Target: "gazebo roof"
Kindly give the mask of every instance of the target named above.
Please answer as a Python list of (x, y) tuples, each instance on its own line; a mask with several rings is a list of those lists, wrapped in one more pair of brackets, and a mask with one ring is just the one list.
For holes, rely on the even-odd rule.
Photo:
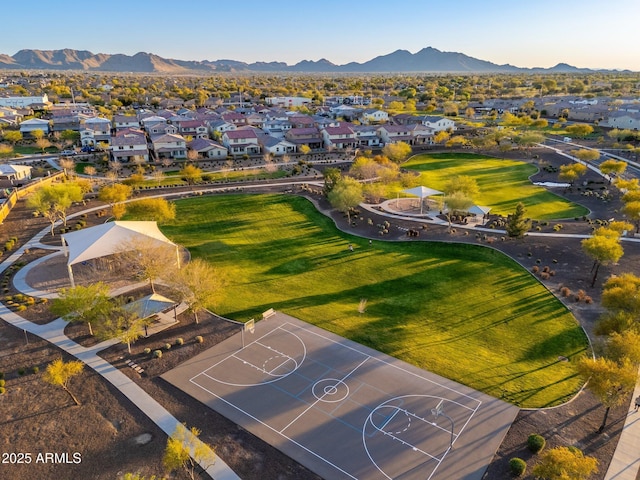
[(62, 235), (63, 244), (66, 244), (68, 251), (68, 266), (84, 261), (117, 253), (122, 251), (122, 247), (138, 239), (149, 241), (155, 244), (165, 244), (175, 246), (158, 228), (156, 221), (114, 221)]
[(173, 306), (175, 303), (174, 301), (156, 293), (154, 293), (138, 300), (124, 305), (125, 309), (130, 312), (135, 312), (139, 319), (144, 319), (163, 311)]
[(477, 215), (486, 215), (491, 209), (491, 207), (473, 205), (473, 206), (469, 208), (468, 213), (474, 214)]
[(443, 192), (430, 188), (422, 186), (415, 187), (401, 191), (407, 194), (419, 197), (422, 199), (434, 195), (438, 195), (443, 194)]

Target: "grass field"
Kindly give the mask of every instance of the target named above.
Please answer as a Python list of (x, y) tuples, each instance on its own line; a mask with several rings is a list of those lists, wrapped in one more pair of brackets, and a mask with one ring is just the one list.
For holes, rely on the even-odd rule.
[(421, 184), (441, 191), (450, 179), (458, 175), (466, 175), (475, 178), (481, 192), (474, 200), (475, 204), (492, 207), (491, 213), (505, 215), (513, 213), (518, 202), (524, 203), (528, 217), (539, 220), (555, 220), (578, 217), (589, 214), (588, 209), (568, 201), (548, 191), (544, 188), (532, 184), (529, 177), (537, 172), (536, 166), (520, 161), (496, 158), (473, 154), (442, 153), (444, 154), (422, 154), (413, 157), (402, 166), (422, 173)]
[[(565, 307), (521, 267), (497, 251), (472, 245), (412, 242), (372, 242), (340, 232), (329, 219), (318, 213), (307, 199), (277, 195), (226, 195), (181, 200), (177, 202), (177, 221), (161, 229), (173, 240), (189, 248), (193, 256), (205, 258), (219, 269), (228, 282), (215, 311), (230, 318), (245, 321), (271, 307), (358, 342), (521, 406), (536, 407), (558, 404), (576, 392), (581, 385), (572, 363), (560, 361), (560, 356), (573, 359), (587, 348), (586, 337)], [(367, 299), (365, 314), (358, 312), (361, 299)], [(354, 251), (349, 251), (348, 243), (353, 243)]]

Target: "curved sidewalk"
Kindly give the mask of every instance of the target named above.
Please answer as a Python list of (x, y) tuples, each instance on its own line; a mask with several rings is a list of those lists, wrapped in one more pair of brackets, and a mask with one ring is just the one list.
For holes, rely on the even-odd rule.
[[(109, 340), (88, 348), (79, 345), (64, 334), (67, 322), (59, 318), (44, 325), (35, 324), (21, 317), (7, 308), (4, 304), (0, 303), (0, 318), (9, 324), (19, 329), (37, 336), (53, 344), (80, 360), (112, 384), (160, 428), (169, 436), (173, 435), (180, 422), (136, 383), (112, 365), (97, 355), (97, 352), (120, 342), (116, 339)], [(239, 476), (216, 454), (214, 465), (200, 465), (213, 480), (240, 480)], [(4, 271), (24, 253), (25, 248), (32, 248), (36, 246), (57, 250), (57, 248), (40, 244), (40, 240), (50, 229), (46, 228), (34, 237), (11, 256), (0, 264), (0, 272)], [(14, 285), (16, 289), (32, 296), (37, 296), (45, 293), (32, 289), (26, 282), (26, 273), (40, 262), (36, 261), (22, 268), (14, 278)], [(202, 445), (209, 448), (196, 437), (194, 449)], [(48, 259), (51, 255), (48, 255), (39, 260)], [(57, 296), (48, 292), (46, 296)], [(52, 255), (60, 253), (55, 251)]]

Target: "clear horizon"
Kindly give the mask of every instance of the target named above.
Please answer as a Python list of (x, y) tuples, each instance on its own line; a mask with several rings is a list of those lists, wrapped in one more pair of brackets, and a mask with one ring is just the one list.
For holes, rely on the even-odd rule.
[[(293, 65), (303, 60), (317, 61), (323, 58), (337, 65), (353, 62), (362, 63), (400, 49), (415, 53), (428, 46), (446, 52), (456, 52), (500, 65), (507, 64), (524, 68), (550, 68), (562, 62), (581, 68), (640, 71), (640, 56), (633, 51), (640, 42), (640, 33), (629, 23), (640, 14), (639, 0), (613, 0), (604, 4), (596, 0), (570, 0), (560, 3), (549, 0), (529, 1), (489, 0), (485, 2), (462, 0), (450, 6), (431, 0), (408, 0), (401, 5), (401, 11), (391, 10), (386, 2), (325, 0), (321, 5), (306, 1), (274, 0), (270, 3), (257, 0), (246, 0), (239, 6), (202, 0), (188, 0), (177, 6), (168, 0), (129, 2), (114, 0), (106, 8), (96, 3), (82, 4), (69, 0), (60, 0), (53, 5), (42, 0), (35, 0), (28, 12), (18, 3), (3, 5), (3, 39), (0, 54), (13, 55), (23, 49), (57, 50), (66, 48), (108, 54), (152, 53), (165, 58), (196, 61), (230, 59), (248, 63), (277, 61)], [(40, 21), (37, 13), (40, 4), (45, 13)]]

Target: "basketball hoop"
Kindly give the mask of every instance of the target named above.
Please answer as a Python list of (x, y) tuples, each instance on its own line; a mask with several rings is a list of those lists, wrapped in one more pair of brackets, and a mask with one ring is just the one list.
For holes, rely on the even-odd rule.
[(249, 332), (252, 334), (254, 333), (255, 329), (255, 321), (254, 319), (250, 319), (250, 320), (246, 322), (244, 326), (244, 330)]

